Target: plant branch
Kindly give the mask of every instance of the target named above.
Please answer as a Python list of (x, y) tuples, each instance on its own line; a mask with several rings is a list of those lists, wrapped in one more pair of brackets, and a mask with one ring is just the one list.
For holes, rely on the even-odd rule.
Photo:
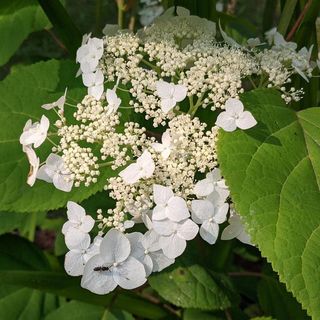
[(300, 14), (297, 20), (288, 34), (286, 38), (286, 41), (290, 41), (294, 36), (296, 32), (300, 26), (305, 16), (311, 5), (313, 0), (308, 0)]

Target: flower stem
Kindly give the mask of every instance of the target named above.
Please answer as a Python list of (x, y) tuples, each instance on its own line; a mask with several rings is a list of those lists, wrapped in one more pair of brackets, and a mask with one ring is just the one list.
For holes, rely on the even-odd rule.
[(28, 223), (28, 232), (27, 230), (28, 237), (27, 237), (29, 241), (33, 242), (35, 237), (36, 224), (37, 218), (37, 213), (35, 212), (31, 212), (30, 215)]
[(118, 24), (121, 30), (122, 29), (124, 28), (124, 17), (125, 5), (124, 0), (116, 0), (118, 8)]

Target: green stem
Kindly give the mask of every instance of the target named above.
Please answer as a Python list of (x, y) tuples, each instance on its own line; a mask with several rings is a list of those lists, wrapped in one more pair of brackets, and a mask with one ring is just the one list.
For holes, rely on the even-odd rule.
[(118, 12), (118, 24), (121, 30), (122, 29), (124, 28), (124, 13), (125, 5), (124, 0), (117, 0)]
[(190, 98), (189, 96), (190, 106), (188, 113), (189, 115), (190, 113), (191, 117), (193, 117), (198, 109), (201, 105), (203, 101), (202, 101), (204, 94), (204, 92), (198, 99), (195, 105), (193, 105), (193, 101), (191, 96)]
[(99, 168), (107, 167), (112, 165), (114, 162), (115, 161), (111, 161), (107, 162), (98, 164), (99, 166)]
[(36, 212), (32, 212), (30, 215), (29, 219), (28, 223), (29, 221), (28, 232), (27, 230), (28, 237), (27, 237), (29, 241), (33, 242), (35, 237), (36, 224), (37, 220), (37, 214)]
[(161, 71), (160, 67), (158, 67), (154, 65), (148, 61), (144, 59), (142, 59), (141, 62), (148, 66), (152, 69), (158, 73), (160, 73), (160, 69)]
[(37, 0), (45, 13), (52, 24), (54, 28), (55, 33), (67, 49), (69, 53), (73, 56), (75, 56), (77, 50), (81, 43), (81, 34), (80, 32), (73, 22), (71, 18), (59, 0)]
[(287, 0), (285, 3), (285, 5), (283, 10), (281, 14), (278, 26), (278, 30), (284, 37), (286, 33), (291, 20), (298, 0)]

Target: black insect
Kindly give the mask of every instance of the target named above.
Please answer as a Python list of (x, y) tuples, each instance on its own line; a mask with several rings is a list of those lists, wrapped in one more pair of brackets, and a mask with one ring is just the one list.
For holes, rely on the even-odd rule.
[(96, 267), (92, 270), (97, 271), (109, 271), (109, 267), (105, 267), (101, 266), (102, 267)]

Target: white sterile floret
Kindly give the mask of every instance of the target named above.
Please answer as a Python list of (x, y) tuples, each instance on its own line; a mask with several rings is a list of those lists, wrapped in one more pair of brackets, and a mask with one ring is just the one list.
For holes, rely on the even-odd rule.
[(313, 44), (309, 49), (309, 50), (305, 47), (301, 48), (298, 52), (295, 58), (292, 59), (292, 66), (295, 70), (302, 78), (308, 82), (309, 82), (309, 80), (306, 74), (309, 69), (313, 70), (312, 69), (310, 65), (311, 54), (312, 56)]
[(183, 101), (186, 97), (187, 93), (187, 89), (188, 88), (183, 85), (177, 85), (173, 83), (169, 83), (161, 80), (156, 82), (156, 93), (161, 99), (160, 103), (162, 111), (167, 114), (171, 109), (175, 107), (177, 103)]
[(156, 205), (153, 210), (152, 219), (155, 220), (162, 220), (167, 219), (178, 222), (187, 219), (190, 215), (187, 205), (186, 201), (181, 197), (175, 196), (171, 188), (155, 184), (153, 186), (153, 198)]
[(221, 235), (221, 239), (224, 240), (230, 240), (234, 238), (236, 238), (243, 243), (247, 244), (252, 245), (250, 237), (245, 231), (243, 223), (242, 223), (240, 215), (233, 213), (228, 220), (229, 225), (224, 229)]
[(104, 77), (103, 73), (100, 68), (95, 71), (96, 72), (90, 73), (84, 73), (82, 76), (83, 82), (86, 87), (88, 87), (88, 94), (92, 96), (97, 100), (100, 100), (104, 90)]
[(66, 101), (67, 88), (66, 87), (64, 94), (57, 100), (51, 103), (42, 105), (41, 108), (48, 110), (50, 110), (56, 107), (57, 107), (61, 110), (63, 110), (64, 106), (64, 105)]
[(247, 41), (248, 46), (251, 47), (255, 47), (261, 44), (261, 42), (259, 38), (249, 38)]
[(214, 206), (210, 201), (206, 200), (193, 200), (191, 205), (192, 209), (192, 218), (196, 223), (201, 224), (200, 231), (200, 236), (206, 241), (210, 244), (214, 244), (218, 238), (219, 230), (219, 224), (225, 222), (229, 207), (230, 206), (226, 203), (219, 206)]
[(165, 256), (160, 246), (160, 236), (152, 230), (148, 231), (144, 234), (138, 232), (134, 232), (126, 235), (130, 242), (131, 246), (131, 255), (138, 260), (144, 265), (147, 277), (153, 272), (157, 272), (162, 270), (170, 265), (174, 263), (174, 259), (170, 259)]
[(166, 131), (162, 134), (161, 141), (163, 143), (153, 143), (152, 146), (155, 151), (161, 153), (162, 158), (165, 160), (170, 156), (171, 150), (172, 144), (171, 146), (172, 140), (170, 134), (168, 131)]
[(32, 124), (32, 120), (30, 118), (27, 122), (20, 137), (20, 143), (23, 145), (32, 145), (33, 143), (34, 149), (38, 147), (45, 141), (50, 124), (49, 120), (44, 114), (41, 118), (40, 122), (36, 122)]
[(68, 201), (67, 206), (67, 211), (68, 221), (64, 223), (62, 228), (62, 232), (65, 236), (65, 242), (68, 247), (72, 247), (76, 246), (83, 241), (86, 236), (92, 229), (94, 225), (95, 221), (90, 215), (86, 215), (84, 208), (72, 201)]
[(252, 114), (248, 111), (244, 111), (244, 107), (241, 101), (233, 98), (229, 98), (226, 102), (225, 107), (225, 111), (220, 113), (218, 116), (215, 124), (226, 131), (229, 132), (236, 130), (237, 127), (244, 130), (251, 128), (257, 124), (255, 119)]
[(136, 163), (131, 164), (119, 173), (119, 176), (123, 179), (126, 184), (133, 184), (140, 180), (142, 178), (150, 178), (152, 175), (155, 169), (155, 165), (151, 155), (149, 151), (145, 150), (142, 154), (137, 160)]
[(109, 115), (109, 114), (117, 112), (118, 109), (121, 103), (121, 99), (117, 96), (115, 89), (107, 89), (106, 94), (106, 98), (108, 105), (108, 110), (107, 114)]
[(84, 73), (90, 73), (95, 71), (98, 65), (99, 61), (103, 54), (103, 39), (93, 38), (89, 38), (87, 42), (88, 43), (83, 44), (77, 51), (76, 61), (80, 63), (80, 68), (83, 74)]
[(114, 290), (118, 285), (125, 289), (133, 289), (140, 286), (146, 282), (146, 274), (143, 264), (130, 255), (131, 249), (130, 243), (126, 236), (119, 231), (112, 229), (105, 235), (101, 243), (99, 254), (91, 258), (86, 264), (81, 282), (81, 286), (97, 294), (106, 294)]
[(223, 201), (228, 197), (230, 192), (229, 191), (224, 179), (222, 179), (220, 169), (216, 168), (210, 172), (206, 174), (206, 178), (197, 182), (194, 188), (194, 192), (197, 197), (204, 197), (209, 195), (214, 192), (217, 192), (220, 196)]
[(25, 146), (24, 144), (23, 146), (23, 152), (25, 152), (27, 156), (30, 166), (30, 170), (28, 175), (27, 182), (30, 186), (33, 186), (35, 182), (37, 175), (39, 167), (40, 161), (39, 156), (38, 158), (35, 152), (30, 145)]
[(199, 228), (191, 219), (186, 219), (179, 222), (175, 222), (168, 219), (159, 221), (153, 220), (153, 225), (155, 232), (161, 235), (159, 242), (164, 254), (169, 258), (173, 259), (181, 255), (184, 251), (186, 247), (186, 240), (191, 240), (196, 237), (198, 232)]
[(47, 182), (52, 183), (58, 189), (66, 192), (70, 192), (72, 188), (73, 184), (73, 180), (71, 177), (71, 172), (67, 169), (63, 160), (61, 157), (55, 154), (51, 153), (46, 160), (46, 164), (41, 166), (37, 174), (37, 179), (43, 180)]
[(65, 256), (64, 267), (67, 273), (72, 276), (79, 276), (83, 274), (84, 269), (85, 265), (90, 258), (98, 254), (100, 246), (102, 239), (99, 235), (94, 240), (92, 244), (90, 244), (90, 238), (89, 234), (85, 234), (85, 236), (81, 242), (76, 245), (71, 245), (67, 246), (70, 251), (67, 252)]

